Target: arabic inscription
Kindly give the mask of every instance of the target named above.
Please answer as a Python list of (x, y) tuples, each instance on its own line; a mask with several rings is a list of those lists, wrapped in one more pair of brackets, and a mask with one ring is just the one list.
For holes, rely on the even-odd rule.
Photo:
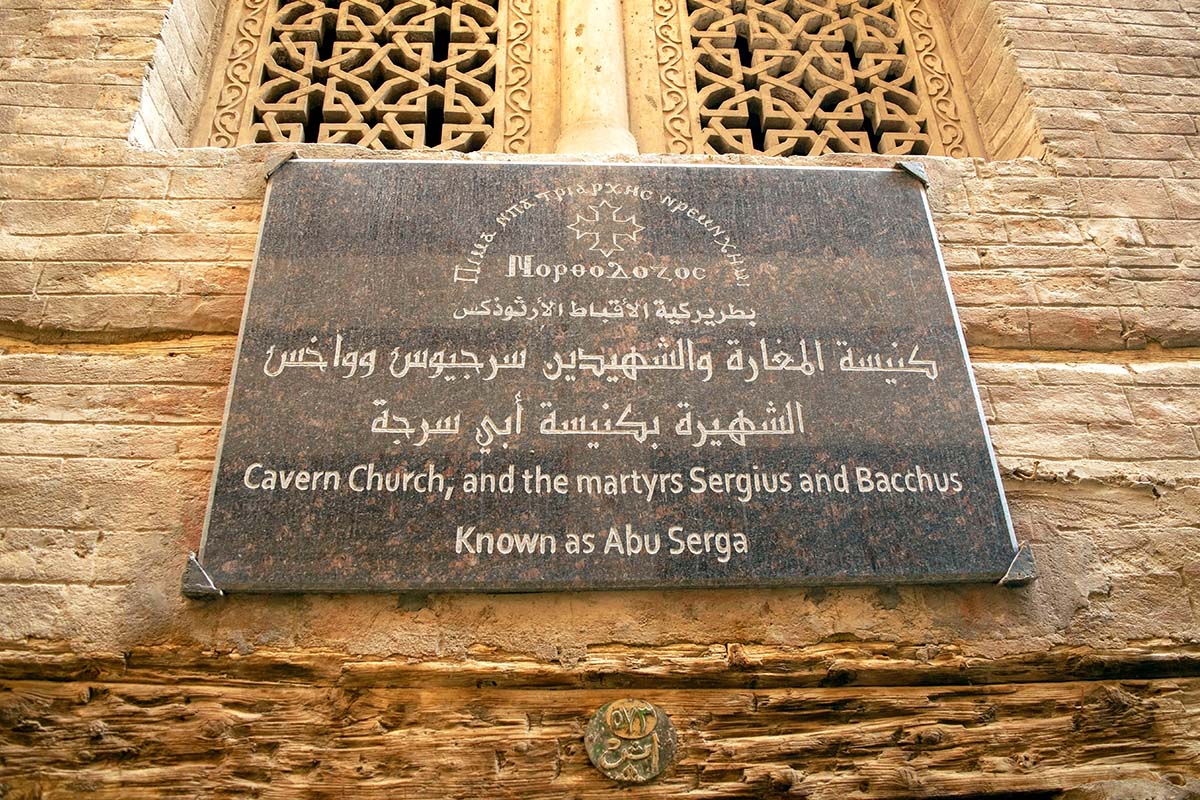
[(642, 699), (624, 698), (603, 705), (595, 713), (590, 721), (585, 734), (585, 746), (592, 764), (606, 777), (622, 783), (638, 784), (648, 782), (663, 774), (674, 761), (678, 747), (676, 731), (668, 716), (658, 707)]

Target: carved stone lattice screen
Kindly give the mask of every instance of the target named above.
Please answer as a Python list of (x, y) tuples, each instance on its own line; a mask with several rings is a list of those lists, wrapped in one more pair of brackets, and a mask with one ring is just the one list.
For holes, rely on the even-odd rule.
[[(555, 151), (562, 124), (559, 103), (566, 81), (587, 84), (594, 76), (565, 73), (560, 12), (558, 0), (230, 0), (212, 77), (194, 141), (200, 145), (223, 146), (267, 142), (349, 143), (383, 150), (432, 149), (521, 153)], [(642, 152), (762, 154), (776, 156), (818, 155), (831, 152), (987, 156), (934, 0), (640, 0), (621, 3), (625, 31), (615, 32), (611, 47), (624, 47), (629, 64), (627, 94), (632, 131)]]
[(928, 0), (679, 0), (687, 10), (656, 2), (656, 35), (658, 39), (668, 148), (673, 152), (760, 154), (779, 156), (823, 154), (833, 152), (966, 156), (983, 155), (975, 127), (936, 13)]
[[(522, 83), (528, 81), (528, 17), (518, 0), (509, 20), (510, 59), (501, 59), (501, 0), (237, 0), (227, 24), (208, 111), (200, 130), (201, 143), (218, 146), (266, 142), (315, 142), (360, 144), (374, 149), (521, 150), (522, 137)], [(497, 85), (505, 66), (507, 62), (510, 100), (517, 105), (506, 137), (498, 133), (498, 118), (504, 116)]]

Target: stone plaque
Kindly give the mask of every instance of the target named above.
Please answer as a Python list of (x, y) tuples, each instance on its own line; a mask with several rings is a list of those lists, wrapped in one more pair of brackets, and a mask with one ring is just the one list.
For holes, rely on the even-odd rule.
[(804, 583), (976, 581), (1000, 579), (1014, 558), (1015, 543), (921, 183), (903, 170), (717, 166), (292, 160), (271, 178), (199, 560), (205, 585), (235, 591), (485, 590), (782, 585)]

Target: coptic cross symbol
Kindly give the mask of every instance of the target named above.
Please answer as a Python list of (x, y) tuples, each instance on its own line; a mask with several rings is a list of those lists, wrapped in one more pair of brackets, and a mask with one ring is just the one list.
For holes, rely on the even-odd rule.
[(602, 200), (597, 204), (588, 206), (590, 217), (577, 212), (575, 222), (566, 227), (576, 233), (576, 240), (590, 240), (589, 250), (599, 252), (606, 258), (611, 257), (614, 253), (626, 249), (623, 245), (637, 243), (639, 232), (646, 229), (636, 221), (636, 216), (632, 212), (625, 216), (621, 215), (622, 207), (613, 205), (606, 200)]

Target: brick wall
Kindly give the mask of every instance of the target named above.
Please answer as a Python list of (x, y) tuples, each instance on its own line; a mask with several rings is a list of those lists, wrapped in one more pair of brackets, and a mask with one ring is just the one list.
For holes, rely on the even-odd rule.
[[(460, 792), (522, 792), (560, 773), (574, 791), (601, 791), (570, 742), (569, 718), (522, 750), (511, 743), (538, 728), (528, 715), (511, 728), (487, 686), (564, 689), (550, 704), (574, 714), (593, 700), (566, 690), (621, 685), (662, 692), (668, 706), (699, 686), (728, 686), (742, 698), (765, 686), (812, 686), (804, 701), (829, 710), (803, 735), (777, 729), (746, 752), (752, 708), (728, 712), (726, 728), (696, 724), (687, 735), (687, 775), (660, 790), (784, 791), (804, 759), (831, 759), (827, 775), (853, 775), (864, 796), (1053, 790), (1093, 779), (1197, 769), (1200, 683), (1200, 208), (1200, 6), (1193, 0), (1101, 0), (1089, 3), (947, 0), (943, 6), (993, 152), (1002, 157), (1044, 145), (1044, 160), (928, 161), (935, 216), (1021, 539), (1032, 542), (1042, 576), (1028, 588), (928, 587), (508, 596), (233, 598), (207, 605), (181, 599), (178, 586), (187, 551), (196, 548), (268, 162), (287, 148), (184, 149), (215, 7), (153, 0), (0, 0), (0, 648), (1, 795), (149, 797), (167, 785), (201, 797), (271, 795), (263, 776), (286, 770), (292, 797), (327, 773), (271, 754), (268, 741), (301, 743), (351, 786), (358, 741), (384, 746), (413, 687), (436, 686), (445, 724), (422, 734), (435, 757), (480, 736), (482, 772), (453, 768), (437, 777)], [(999, 719), (941, 715), (917, 686), (980, 683), (978, 702), (1032, 721), (1021, 735), (999, 728), (964, 761), (939, 760), (891, 731), (938, 725), (946, 748)], [(835, 757), (822, 737), (850, 701), (829, 686), (886, 685), (912, 701), (880, 736)], [(330, 706), (317, 734), (278, 697), (300, 684), (323, 686)], [(383, 685), (397, 692), (383, 709), (351, 714), (357, 693)], [(163, 730), (174, 713), (196, 725), (177, 743)], [(398, 765), (393, 780), (362, 791), (415, 791)], [(349, 148), (306, 146), (301, 154), (348, 156)], [(1061, 730), (1065, 743), (1037, 745), (1029, 737)], [(1012, 70), (977, 49), (1011, 51)], [(1100, 736), (1088, 746), (1070, 747), (1071, 735)], [(1000, 697), (1030, 697), (1013, 711)]]

